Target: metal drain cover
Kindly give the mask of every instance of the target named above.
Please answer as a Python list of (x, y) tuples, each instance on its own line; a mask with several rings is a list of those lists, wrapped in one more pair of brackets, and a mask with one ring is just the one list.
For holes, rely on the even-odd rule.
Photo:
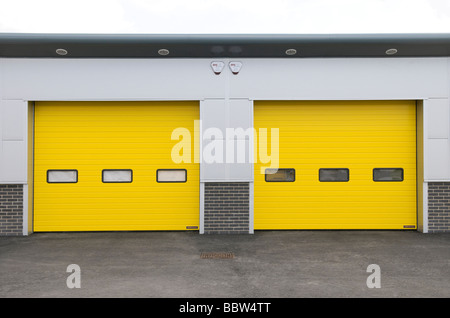
[(203, 252), (200, 254), (200, 258), (203, 259), (230, 259), (234, 258), (234, 253), (230, 252)]

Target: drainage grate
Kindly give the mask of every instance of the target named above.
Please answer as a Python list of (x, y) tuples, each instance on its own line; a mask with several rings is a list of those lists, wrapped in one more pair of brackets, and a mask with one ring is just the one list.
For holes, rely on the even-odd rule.
[(203, 252), (200, 254), (200, 258), (203, 259), (230, 259), (234, 258), (234, 253), (230, 252)]

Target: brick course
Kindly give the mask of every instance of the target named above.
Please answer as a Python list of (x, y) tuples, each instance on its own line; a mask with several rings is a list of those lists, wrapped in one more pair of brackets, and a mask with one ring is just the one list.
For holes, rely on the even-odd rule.
[(0, 185), (0, 236), (14, 236), (23, 235), (23, 185), (17, 185), (9, 184), (7, 185)]
[(446, 182), (429, 182), (428, 185), (428, 230), (430, 233), (441, 232), (450, 232), (450, 183)]
[(204, 206), (204, 234), (249, 234), (249, 183), (243, 182), (223, 182), (217, 183), (214, 182), (210, 183), (205, 183)]

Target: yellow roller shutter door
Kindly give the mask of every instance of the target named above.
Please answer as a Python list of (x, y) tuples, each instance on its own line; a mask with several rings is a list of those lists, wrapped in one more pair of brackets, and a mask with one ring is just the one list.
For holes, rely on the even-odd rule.
[[(301, 102), (287, 101), (277, 102), (261, 101), (254, 104), (254, 121), (257, 134), (260, 128), (279, 128), (279, 168), (295, 169), (295, 182), (265, 182), (265, 175), (260, 173), (261, 167), (267, 167), (258, 160), (255, 165), (254, 204), (254, 229), (407, 229), (416, 228), (416, 107), (414, 101), (333, 101)], [(344, 169), (339, 172), (347, 174), (348, 180), (344, 177), (337, 182), (319, 181), (319, 169), (337, 169)], [(384, 178), (383, 173), (388, 173), (388, 179)], [(327, 180), (324, 173), (321, 178)]]
[[(199, 163), (194, 163), (193, 152), (191, 163), (174, 163), (171, 157), (172, 148), (179, 140), (172, 140), (172, 131), (178, 127), (187, 128), (194, 140), (194, 120), (199, 120), (199, 109), (198, 102), (37, 102), (35, 107), (34, 231), (109, 231), (132, 230), (182, 230), (199, 228)], [(186, 182), (157, 182), (157, 169), (174, 169), (187, 177)], [(66, 182), (75, 175), (76, 183)]]

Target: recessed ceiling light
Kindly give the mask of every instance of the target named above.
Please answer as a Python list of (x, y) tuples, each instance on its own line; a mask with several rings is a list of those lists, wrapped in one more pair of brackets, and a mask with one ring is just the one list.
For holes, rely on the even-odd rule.
[(57, 50), (56, 48), (56, 52), (58, 55), (62, 55), (63, 56), (68, 54), (68, 51), (62, 48), (58, 48)]
[(170, 51), (167, 49), (160, 49), (159, 51), (158, 49), (158, 54), (164, 56), (169, 55)]
[(297, 50), (295, 49), (287, 49), (285, 52), (286, 55), (290, 55), (291, 56), (297, 54)]
[(386, 50), (385, 54), (389, 55), (393, 55), (397, 53), (398, 51), (397, 49), (393, 48)]

